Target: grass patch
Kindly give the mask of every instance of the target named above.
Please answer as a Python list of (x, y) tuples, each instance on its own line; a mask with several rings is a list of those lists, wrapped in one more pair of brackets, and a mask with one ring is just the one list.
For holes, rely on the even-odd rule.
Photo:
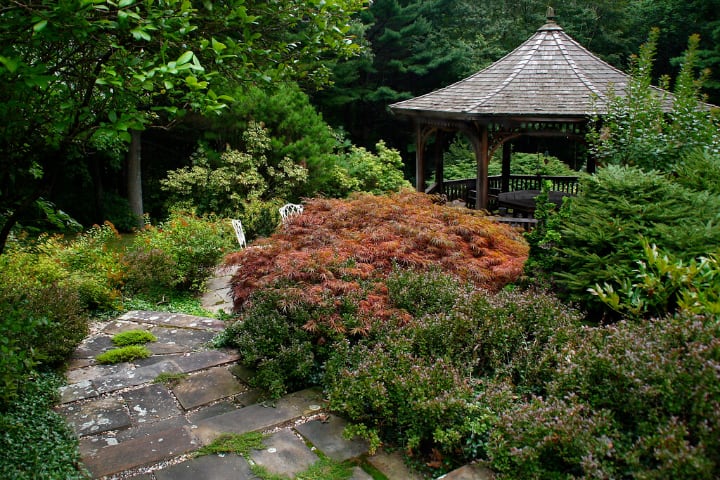
[(141, 345), (149, 342), (153, 342), (157, 341), (157, 337), (148, 331), (136, 329), (123, 332), (117, 334), (112, 337), (112, 342), (117, 346), (121, 347), (131, 345)]
[(201, 307), (201, 299), (189, 292), (169, 292), (159, 298), (137, 295), (124, 301), (124, 308), (127, 310), (137, 310), (160, 311), (174, 313), (181, 313), (198, 316), (211, 317), (215, 315)]
[(189, 376), (185, 373), (161, 372), (153, 381), (153, 383), (166, 385), (167, 386), (175, 386), (183, 380)]
[(297, 479), (308, 480), (342, 480), (349, 479), (352, 475), (353, 464), (349, 462), (338, 462), (323, 456), (323, 458), (311, 465), (306, 471), (299, 473), (296, 477)]
[(114, 364), (123, 362), (127, 362), (138, 359), (147, 358), (151, 356), (153, 353), (144, 346), (134, 345), (130, 345), (124, 347), (113, 349), (96, 356), (97, 361), (102, 364)]
[(263, 443), (264, 436), (258, 432), (250, 432), (243, 434), (236, 434), (226, 433), (222, 434), (211, 443), (198, 450), (194, 455), (198, 456), (223, 453), (234, 453), (246, 457), (250, 454), (251, 450), (262, 450), (265, 446)]

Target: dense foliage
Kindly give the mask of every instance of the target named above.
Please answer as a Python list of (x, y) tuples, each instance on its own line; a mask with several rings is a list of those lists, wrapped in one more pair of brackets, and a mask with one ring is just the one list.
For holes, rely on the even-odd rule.
[(0, 173), (0, 251), (13, 225), (24, 216), (38, 198), (49, 193), (65, 168), (91, 173), (88, 153), (103, 151), (98, 169), (110, 168), (117, 172), (122, 154), (132, 139), (132, 133), (152, 125), (171, 126), (191, 112), (215, 113), (234, 100), (228, 94), (239, 84), (250, 81), (267, 82), (280, 79), (300, 79), (308, 85), (320, 86), (329, 80), (322, 60), (351, 54), (358, 49), (348, 34), (350, 15), (364, 6), (361, 0), (249, 2), (242, 0), (194, 2), (171, 0), (152, 2), (125, 0), (119, 2), (74, 0), (57, 2), (35, 1), (7, 3), (0, 11), (0, 120), (4, 127), (0, 132), (0, 148), (5, 164)]
[[(659, 31), (654, 29), (649, 40), (642, 46), (639, 56), (634, 58), (629, 84), (624, 95), (612, 94), (609, 98), (608, 113), (596, 118), (588, 137), (592, 153), (600, 164), (636, 166), (645, 170), (673, 171), (690, 152), (702, 148), (714, 153), (720, 153), (720, 120), (710, 107), (701, 103), (704, 98), (700, 90), (707, 73), (696, 79), (698, 36), (692, 36), (682, 62), (682, 68), (676, 79), (673, 97), (652, 86), (652, 73)], [(667, 88), (669, 80), (665, 79), (660, 85)]]
[(80, 466), (80, 456), (78, 450), (78, 441), (73, 432), (60, 415), (52, 410), (58, 399), (57, 389), (62, 385), (62, 379), (56, 374), (34, 374), (31, 380), (24, 383), (18, 398), (5, 408), (0, 409), (0, 447), (3, 453), (0, 459), (0, 474), (2, 478), (21, 480), (54, 480), (62, 478), (68, 480), (80, 480), (88, 478)]
[(555, 227), (560, 235), (553, 247), (536, 253), (541, 256), (549, 256), (556, 282), (572, 300), (581, 302), (593, 311), (602, 310), (599, 300), (588, 289), (602, 283), (618, 284), (634, 277), (633, 272), (638, 267), (638, 261), (645, 260), (643, 241), (656, 245), (679, 260), (687, 261), (715, 251), (720, 241), (720, 226), (717, 222), (717, 213), (720, 209), (720, 197), (707, 192), (697, 191), (678, 184), (673, 179), (655, 172), (648, 173), (633, 167), (608, 167), (599, 171), (596, 175), (582, 179), (580, 195), (565, 204), (565, 216)]
[[(461, 282), (496, 291), (519, 276), (526, 253), (526, 246), (517, 232), (479, 216), (454, 208), (433, 204), (427, 195), (405, 192), (387, 197), (360, 195), (345, 201), (316, 199), (306, 202), (304, 213), (288, 222), (274, 236), (259, 241), (252, 247), (229, 256), (226, 261), (243, 265), (231, 282), (236, 309), (242, 312), (242, 320), (228, 330), (227, 342), (238, 347), (246, 362), (258, 367), (257, 382), (277, 396), (303, 383), (314, 383), (333, 342), (345, 335), (359, 338), (374, 334), (376, 323), (384, 321), (403, 322), (411, 318), (411, 311), (423, 304), (399, 307), (390, 302), (391, 288), (385, 277), (397, 268), (410, 268), (422, 271), (440, 269), (455, 274)], [(434, 301), (424, 296), (424, 302)]]
[[(511, 156), (510, 173), (521, 175), (539, 175), (575, 176), (579, 173), (555, 156), (542, 153), (513, 152)], [(443, 174), (445, 180), (476, 178), (477, 173), (477, 162), (474, 154), (467, 140), (462, 137), (457, 137), (449, 146), (443, 157)], [(501, 154), (498, 150), (489, 161), (488, 170), (489, 175), (500, 175), (502, 171), (502, 163)]]

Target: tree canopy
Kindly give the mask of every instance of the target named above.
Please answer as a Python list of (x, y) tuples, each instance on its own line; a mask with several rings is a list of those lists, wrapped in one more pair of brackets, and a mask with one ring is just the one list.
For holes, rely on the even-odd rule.
[(129, 130), (141, 130), (149, 124), (171, 125), (189, 111), (210, 112), (222, 109), (232, 98), (224, 94), (230, 84), (266, 82), (277, 78), (295, 78), (309, 85), (320, 85), (329, 79), (321, 59), (352, 54), (357, 48), (349, 33), (349, 17), (363, 6), (363, 0), (296, 1), (190, 0), (103, 0), (21, 1), (11, 0), (0, 7), (0, 149), (4, 164), (0, 174), (0, 248), (12, 227), (38, 199), (49, 192), (60, 171), (77, 165), (82, 157), (97, 149), (122, 150), (130, 138)]

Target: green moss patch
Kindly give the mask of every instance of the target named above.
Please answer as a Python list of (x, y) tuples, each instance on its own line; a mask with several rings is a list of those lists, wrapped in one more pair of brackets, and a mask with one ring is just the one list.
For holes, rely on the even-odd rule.
[(148, 331), (136, 329), (123, 332), (117, 334), (112, 337), (112, 342), (117, 346), (121, 347), (131, 345), (141, 345), (149, 342), (153, 342), (157, 341), (157, 337)]
[(153, 353), (144, 346), (136, 345), (130, 345), (121, 348), (113, 349), (96, 356), (97, 361), (102, 364), (112, 364), (124, 362), (150, 357)]

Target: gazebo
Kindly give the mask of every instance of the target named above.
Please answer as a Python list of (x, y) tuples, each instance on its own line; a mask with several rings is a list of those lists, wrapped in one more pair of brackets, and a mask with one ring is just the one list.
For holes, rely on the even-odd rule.
[[(509, 54), (486, 68), (458, 82), (427, 94), (389, 105), (394, 115), (412, 120), (416, 137), (416, 185), (418, 191), (425, 191), (426, 166), (430, 160), (434, 162), (436, 183), (430, 190), (458, 198), (462, 193), (448, 191), (443, 181), (443, 165), (442, 156), (447, 140), (457, 132), (464, 134), (472, 146), (477, 161), (477, 175), (473, 185), (465, 185), (464, 190), (473, 191), (475, 209), (488, 209), (490, 188), (488, 177), (488, 161), (498, 148), (503, 147), (502, 175), (499, 184), (493, 186), (493, 193), (508, 192), (510, 185), (510, 150), (506, 142), (522, 136), (543, 137), (563, 137), (571, 141), (584, 141), (586, 126), (592, 115), (606, 113), (609, 91), (622, 95), (628, 83), (629, 76), (598, 58), (566, 34), (556, 22), (553, 9), (548, 7), (547, 22), (535, 34)], [(589, 172), (594, 172), (594, 161), (589, 159), (586, 167)], [(559, 185), (558, 189), (568, 191), (566, 186)], [(434, 138), (434, 144), (428, 148)]]

